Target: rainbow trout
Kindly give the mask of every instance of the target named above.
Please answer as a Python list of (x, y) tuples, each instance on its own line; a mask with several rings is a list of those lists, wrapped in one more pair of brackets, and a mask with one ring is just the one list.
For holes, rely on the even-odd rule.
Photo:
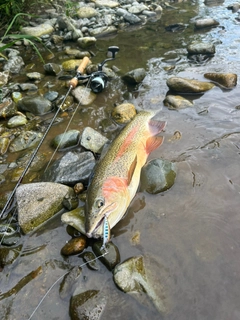
[(135, 195), (139, 184), (141, 169), (146, 162), (148, 155), (162, 144), (164, 137), (155, 136), (164, 129), (166, 123), (150, 119), (156, 114), (154, 112), (146, 111), (141, 111), (135, 117), (121, 132), (118, 137), (114, 140), (105, 156), (99, 162), (96, 167), (93, 178), (87, 191), (85, 225), (86, 233), (89, 238), (94, 238), (103, 237), (104, 241), (104, 245), (109, 240), (110, 232), (105, 233), (105, 230), (110, 230), (119, 222), (125, 213), (131, 201)]

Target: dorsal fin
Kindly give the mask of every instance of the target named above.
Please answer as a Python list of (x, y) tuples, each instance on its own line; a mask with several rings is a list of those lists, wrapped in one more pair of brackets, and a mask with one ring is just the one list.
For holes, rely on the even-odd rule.
[(149, 121), (148, 120), (149, 130), (152, 135), (156, 135), (162, 131), (162, 129), (163, 131), (166, 125), (166, 122), (164, 121), (160, 121), (151, 119)]
[(158, 148), (163, 142), (164, 138), (163, 137), (155, 136), (153, 137), (151, 137), (147, 139), (146, 146), (146, 150), (147, 154), (149, 154), (154, 150)]

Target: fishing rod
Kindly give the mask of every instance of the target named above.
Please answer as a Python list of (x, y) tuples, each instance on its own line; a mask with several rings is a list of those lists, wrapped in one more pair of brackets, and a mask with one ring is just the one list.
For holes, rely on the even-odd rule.
[(104, 71), (103, 72), (103, 67), (106, 62), (115, 59), (115, 56), (119, 49), (117, 46), (112, 46), (108, 48), (108, 52), (111, 56), (103, 61), (102, 63), (98, 64), (98, 70), (89, 75), (84, 75), (85, 70), (91, 59), (85, 56), (76, 71), (76, 75), (69, 81), (69, 88), (63, 100), (54, 115), (50, 123), (45, 132), (31, 156), (26, 166), (18, 180), (13, 190), (8, 198), (6, 203), (0, 214), (0, 219), (5, 219), (8, 214), (7, 210), (12, 201), (17, 189), (21, 183), (28, 170), (47, 135), (53, 124), (60, 111), (70, 93), (77, 85), (79, 80), (84, 80), (88, 79), (90, 84), (89, 86), (94, 93), (98, 93), (102, 92), (106, 85), (108, 81), (108, 77)]

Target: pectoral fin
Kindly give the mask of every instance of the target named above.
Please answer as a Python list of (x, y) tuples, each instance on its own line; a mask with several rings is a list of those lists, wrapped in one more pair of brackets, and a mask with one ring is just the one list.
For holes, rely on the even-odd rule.
[(159, 133), (163, 130), (164, 130), (165, 126), (166, 126), (166, 122), (162, 121), (161, 121), (150, 119), (148, 123), (149, 127), (149, 130), (153, 136), (158, 134)]
[(137, 156), (136, 156), (133, 161), (131, 165), (130, 166), (129, 170), (128, 171), (128, 178), (127, 185), (130, 185), (131, 181), (135, 171), (137, 164)]
[(147, 154), (149, 154), (154, 150), (158, 148), (163, 142), (164, 138), (163, 137), (156, 136), (148, 138), (147, 142), (146, 143), (146, 150)]

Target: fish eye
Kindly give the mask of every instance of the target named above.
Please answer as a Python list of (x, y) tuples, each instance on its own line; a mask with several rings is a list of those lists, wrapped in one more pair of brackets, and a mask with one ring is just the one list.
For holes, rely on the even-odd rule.
[(104, 206), (104, 200), (102, 199), (98, 199), (96, 202), (97, 207), (100, 208), (103, 206)]

